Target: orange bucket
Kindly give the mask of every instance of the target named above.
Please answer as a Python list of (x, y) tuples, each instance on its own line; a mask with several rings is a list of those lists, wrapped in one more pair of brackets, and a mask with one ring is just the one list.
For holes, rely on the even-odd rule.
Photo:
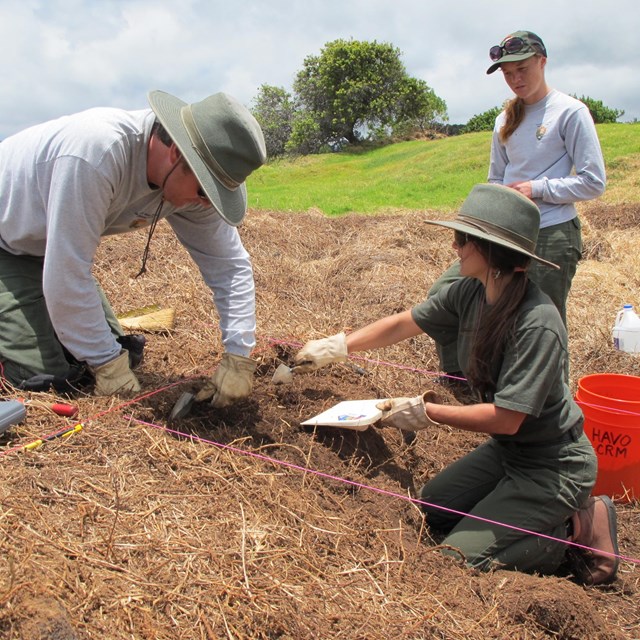
[(579, 381), (576, 399), (583, 412), (585, 418), (584, 429), (596, 452), (598, 460), (598, 473), (592, 495), (605, 494), (622, 501), (640, 500), (640, 377), (617, 374), (594, 374), (583, 378)]
[(634, 411), (640, 413), (640, 377), (628, 375), (604, 373), (585, 376), (578, 381), (578, 393), (582, 401), (593, 405), (610, 409), (620, 409), (628, 411)]

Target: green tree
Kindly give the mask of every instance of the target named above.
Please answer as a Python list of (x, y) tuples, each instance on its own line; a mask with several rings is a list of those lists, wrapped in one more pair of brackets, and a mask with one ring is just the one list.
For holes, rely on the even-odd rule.
[[(606, 123), (613, 123), (624, 114), (624, 110), (613, 109), (605, 106), (602, 101), (583, 96), (578, 98), (575, 94), (571, 94), (574, 98), (578, 99), (588, 107), (595, 124)], [(502, 110), (502, 107), (494, 107), (484, 112), (473, 116), (464, 127), (463, 133), (467, 133), (477, 131), (488, 131), (493, 129), (496, 118)]]
[(403, 126), (408, 125), (413, 128), (422, 131), (432, 128), (436, 124), (442, 124), (448, 120), (446, 102), (438, 97), (425, 81), (407, 76), (400, 85), (397, 97), (395, 110), (393, 114), (396, 128), (399, 124)]
[(296, 153), (305, 155), (309, 154), (320, 153), (327, 145), (320, 131), (320, 125), (317, 118), (311, 111), (297, 111), (294, 117), (292, 132), (291, 136), (286, 146), (286, 151), (292, 153)]
[[(398, 126), (412, 120), (419, 126), (426, 126), (428, 122), (446, 118), (446, 104), (422, 81), (409, 77), (400, 59), (400, 51), (391, 44), (340, 39), (326, 44), (318, 56), (308, 56), (294, 82), (294, 89), (300, 113), (294, 120), (291, 146), (303, 140), (307, 134), (313, 133), (315, 138), (305, 144), (314, 148), (339, 145), (344, 142), (353, 143), (385, 131), (391, 133)], [(316, 126), (310, 127), (312, 121)]]
[(501, 113), (502, 109), (499, 107), (494, 107), (480, 114), (474, 115), (467, 123), (464, 127), (463, 133), (467, 133), (481, 131), (491, 131), (494, 127), (496, 117)]
[(586, 96), (582, 96), (578, 98), (575, 94), (570, 94), (575, 98), (576, 98), (582, 102), (588, 107), (595, 124), (608, 123), (613, 123), (626, 113), (622, 110), (606, 107), (601, 100), (596, 100)]
[(254, 98), (252, 112), (261, 126), (264, 136), (268, 157), (276, 157), (284, 154), (287, 143), (291, 136), (295, 111), (293, 98), (284, 88), (263, 84), (259, 90), (258, 96)]

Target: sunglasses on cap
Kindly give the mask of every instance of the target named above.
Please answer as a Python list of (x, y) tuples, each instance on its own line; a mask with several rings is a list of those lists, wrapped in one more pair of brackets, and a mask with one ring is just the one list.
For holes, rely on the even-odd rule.
[(491, 47), (489, 51), (490, 59), (495, 62), (499, 60), (504, 56), (520, 53), (526, 53), (532, 50), (545, 56), (547, 55), (544, 47), (537, 42), (523, 39), (523, 38), (516, 36), (507, 39), (502, 44)]

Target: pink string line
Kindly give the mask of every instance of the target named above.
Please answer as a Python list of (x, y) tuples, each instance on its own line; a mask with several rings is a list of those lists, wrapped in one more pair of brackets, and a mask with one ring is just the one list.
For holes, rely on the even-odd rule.
[[(426, 375), (435, 376), (439, 376), (457, 380), (466, 381), (466, 378), (427, 370), (381, 360), (368, 358), (352, 354), (348, 358), (366, 362), (414, 372)], [(594, 404), (573, 398), (578, 405), (605, 410), (609, 412), (629, 415), (640, 416), (640, 412), (630, 411), (624, 409)], [(303, 343), (292, 341), (280, 340), (272, 338), (266, 338), (268, 343), (299, 348)]]
[[(102, 411), (82, 420), (78, 419), (74, 420), (74, 424), (79, 424), (84, 425), (112, 412), (123, 409), (129, 405), (136, 404), (140, 401), (158, 394), (175, 386), (180, 385), (198, 376), (192, 376), (136, 397), (130, 400), (114, 406), (109, 409)], [(36, 438), (45, 441), (56, 437), (63, 434), (69, 430), (69, 424), (62, 428), (43, 436)], [(23, 451), (26, 445), (22, 444), (5, 450), (0, 451), (0, 457), (19, 451)]]
[[(350, 360), (357, 360), (378, 365), (388, 366), (394, 368), (405, 370), (432, 376), (440, 376), (459, 380), (466, 381), (466, 378), (455, 376), (453, 376), (436, 371), (430, 371), (405, 365), (385, 361), (377, 359), (373, 359), (362, 356), (352, 354), (348, 356)], [(272, 338), (266, 338), (267, 342), (274, 344), (285, 346), (289, 346), (297, 348), (303, 346), (303, 343), (292, 341), (281, 340)]]
[(630, 415), (635, 416), (640, 416), (640, 412), (630, 411), (619, 408), (614, 408), (610, 406), (606, 406), (594, 404), (573, 398), (578, 405), (600, 409), (605, 411), (609, 413), (618, 414)]
[(600, 550), (573, 542), (515, 526), (434, 504), (415, 498), (361, 483), (289, 462), (279, 460), (275, 458), (229, 445), (216, 442), (202, 437), (189, 434), (167, 427), (138, 419), (128, 414), (124, 419), (189, 439), (207, 444), (238, 454), (250, 457), (305, 473), (370, 491), (387, 496), (404, 500), (417, 504), (437, 509), (490, 524), (499, 526), (519, 532), (587, 550), (618, 558), (631, 563), (640, 564), (640, 559), (625, 556)]
[[(567, 540), (562, 539), (510, 525), (430, 503), (411, 497), (381, 489), (315, 470), (279, 460), (266, 456), (209, 440), (203, 438), (137, 419), (131, 416), (122, 416), (129, 420), (190, 439), (206, 443), (244, 455), (267, 461), (275, 465), (279, 465), (360, 488), (367, 489), (373, 492), (405, 500), (462, 516), (467, 517), (530, 535), (536, 536), (587, 550), (594, 551), (640, 565), (640, 559), (633, 558), (596, 549)], [(158, 394), (197, 377), (192, 376), (144, 394), (103, 411), (76, 423), (84, 424)], [(404, 365), (352, 355), (350, 358), (371, 363), (412, 371), (429, 375), (439, 375), (439, 372), (432, 372)], [(266, 338), (268, 343), (299, 347), (303, 345), (299, 342), (289, 341)], [(0, 452), (1, 457), (17, 451), (24, 451), (25, 444), (17, 446)], [(39, 438), (44, 440), (64, 433), (68, 430), (68, 426)], [(466, 380), (455, 376), (446, 376), (457, 379)], [(620, 411), (634, 415), (640, 415), (632, 412)]]

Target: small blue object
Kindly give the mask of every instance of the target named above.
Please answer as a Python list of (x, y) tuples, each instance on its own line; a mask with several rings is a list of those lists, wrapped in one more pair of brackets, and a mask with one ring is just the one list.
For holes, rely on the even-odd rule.
[(0, 434), (4, 433), (11, 425), (21, 422), (24, 418), (26, 414), (26, 410), (24, 404), (15, 400), (6, 400), (4, 401), (0, 401)]

